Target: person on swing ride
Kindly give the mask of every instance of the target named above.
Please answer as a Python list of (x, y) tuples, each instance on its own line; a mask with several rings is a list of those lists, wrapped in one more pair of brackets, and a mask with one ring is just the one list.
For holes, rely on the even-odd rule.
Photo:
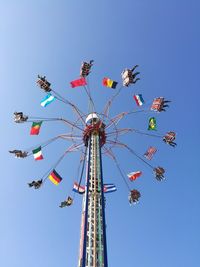
[(160, 101), (161, 101), (159, 110), (157, 111), (161, 112), (164, 111), (165, 112), (166, 111), (165, 108), (170, 106), (167, 104), (166, 103), (172, 102), (170, 100), (166, 100), (162, 97), (161, 96)]
[(139, 191), (135, 189), (134, 189), (130, 191), (128, 198), (130, 204), (133, 204), (131, 203), (136, 204), (138, 201), (139, 203), (139, 197), (140, 199), (141, 195)]
[(88, 62), (83, 62), (81, 66), (80, 75), (81, 77), (85, 77), (89, 75), (90, 74), (90, 70), (93, 65), (94, 60), (90, 60), (89, 64)]
[(16, 150), (9, 151), (9, 153), (11, 153), (15, 154), (15, 157), (18, 158), (23, 158), (27, 157), (28, 153), (29, 152), (18, 150), (14, 149)]
[(23, 112), (14, 112), (14, 122), (19, 123), (20, 123), (24, 122), (28, 120), (28, 116), (24, 115)]
[(159, 181), (161, 181), (165, 179), (164, 175), (165, 171), (164, 168), (160, 167), (157, 167), (153, 169), (155, 176), (155, 178)]
[(171, 131), (172, 132), (168, 132), (163, 138), (163, 141), (167, 144), (168, 144), (173, 147), (176, 147), (177, 145), (174, 141), (176, 137), (176, 133)]
[(62, 202), (61, 203), (59, 207), (62, 208), (67, 206), (71, 206), (73, 202), (73, 200), (69, 195), (67, 199), (68, 200), (66, 200)]
[(135, 84), (139, 79), (140, 81), (140, 78), (136, 78), (137, 75), (141, 73), (139, 72), (134, 73), (134, 70), (140, 65), (136, 65), (131, 69), (132, 73), (133, 83)]
[(139, 79), (140, 81), (140, 78), (136, 78), (136, 76), (141, 72), (135, 72), (134, 74), (134, 70), (139, 66), (137, 65), (136, 65), (131, 69), (127, 69), (123, 70), (122, 74), (123, 86), (127, 86), (127, 87), (131, 84), (135, 84)]
[(50, 92), (51, 90), (50, 85), (51, 87), (51, 83), (50, 83), (46, 80), (46, 76), (43, 76), (43, 77), (39, 75), (38, 76), (38, 81), (37, 82), (38, 86), (46, 92)]
[(172, 101), (170, 100), (164, 100), (164, 105), (166, 103), (170, 103)]
[(35, 189), (39, 189), (41, 186), (43, 182), (42, 178), (41, 180), (37, 180), (37, 181), (34, 180), (30, 183), (28, 183), (29, 188), (30, 187), (34, 187)]
[(140, 66), (138, 65), (136, 65), (131, 69), (132, 73), (133, 73), (136, 68)]

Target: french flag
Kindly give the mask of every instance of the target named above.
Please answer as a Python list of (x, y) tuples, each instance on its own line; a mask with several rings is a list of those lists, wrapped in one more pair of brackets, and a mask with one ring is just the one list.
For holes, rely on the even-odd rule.
[(137, 105), (138, 106), (142, 106), (144, 104), (144, 100), (142, 96), (142, 94), (138, 94), (133, 96)]
[(85, 186), (82, 186), (80, 185), (76, 182), (75, 182), (73, 187), (73, 191), (80, 194), (84, 194), (85, 192)]

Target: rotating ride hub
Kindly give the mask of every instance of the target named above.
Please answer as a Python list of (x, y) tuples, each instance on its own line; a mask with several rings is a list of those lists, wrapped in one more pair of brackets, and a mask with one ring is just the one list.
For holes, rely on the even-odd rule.
[(99, 134), (100, 146), (103, 146), (106, 142), (105, 126), (106, 126), (99, 118), (96, 113), (92, 113), (88, 115), (85, 122), (86, 122), (86, 126), (83, 132), (83, 141), (86, 147), (87, 145), (88, 147), (88, 142), (89, 138), (93, 132), (94, 135), (95, 134)]

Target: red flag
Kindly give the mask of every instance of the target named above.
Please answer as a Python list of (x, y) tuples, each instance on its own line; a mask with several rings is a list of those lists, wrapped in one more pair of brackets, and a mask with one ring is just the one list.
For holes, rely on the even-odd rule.
[(81, 78), (70, 82), (72, 88), (78, 87), (79, 86), (83, 86), (87, 85), (86, 79), (83, 77)]
[(130, 180), (130, 181), (134, 181), (135, 180), (142, 175), (142, 172), (140, 171), (135, 171), (137, 172), (132, 172), (128, 174), (127, 175)]

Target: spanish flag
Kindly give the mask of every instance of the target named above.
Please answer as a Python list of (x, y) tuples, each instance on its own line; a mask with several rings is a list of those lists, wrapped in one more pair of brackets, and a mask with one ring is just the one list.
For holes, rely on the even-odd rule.
[(38, 135), (39, 133), (42, 122), (43, 121), (38, 121), (40, 122), (33, 122), (32, 125), (30, 132), (30, 135)]
[(56, 185), (57, 185), (62, 181), (62, 177), (55, 171), (55, 168), (48, 177), (51, 181), (53, 183)]
[(102, 82), (104, 86), (115, 89), (118, 83), (117, 82), (112, 80), (108, 78), (104, 78)]

